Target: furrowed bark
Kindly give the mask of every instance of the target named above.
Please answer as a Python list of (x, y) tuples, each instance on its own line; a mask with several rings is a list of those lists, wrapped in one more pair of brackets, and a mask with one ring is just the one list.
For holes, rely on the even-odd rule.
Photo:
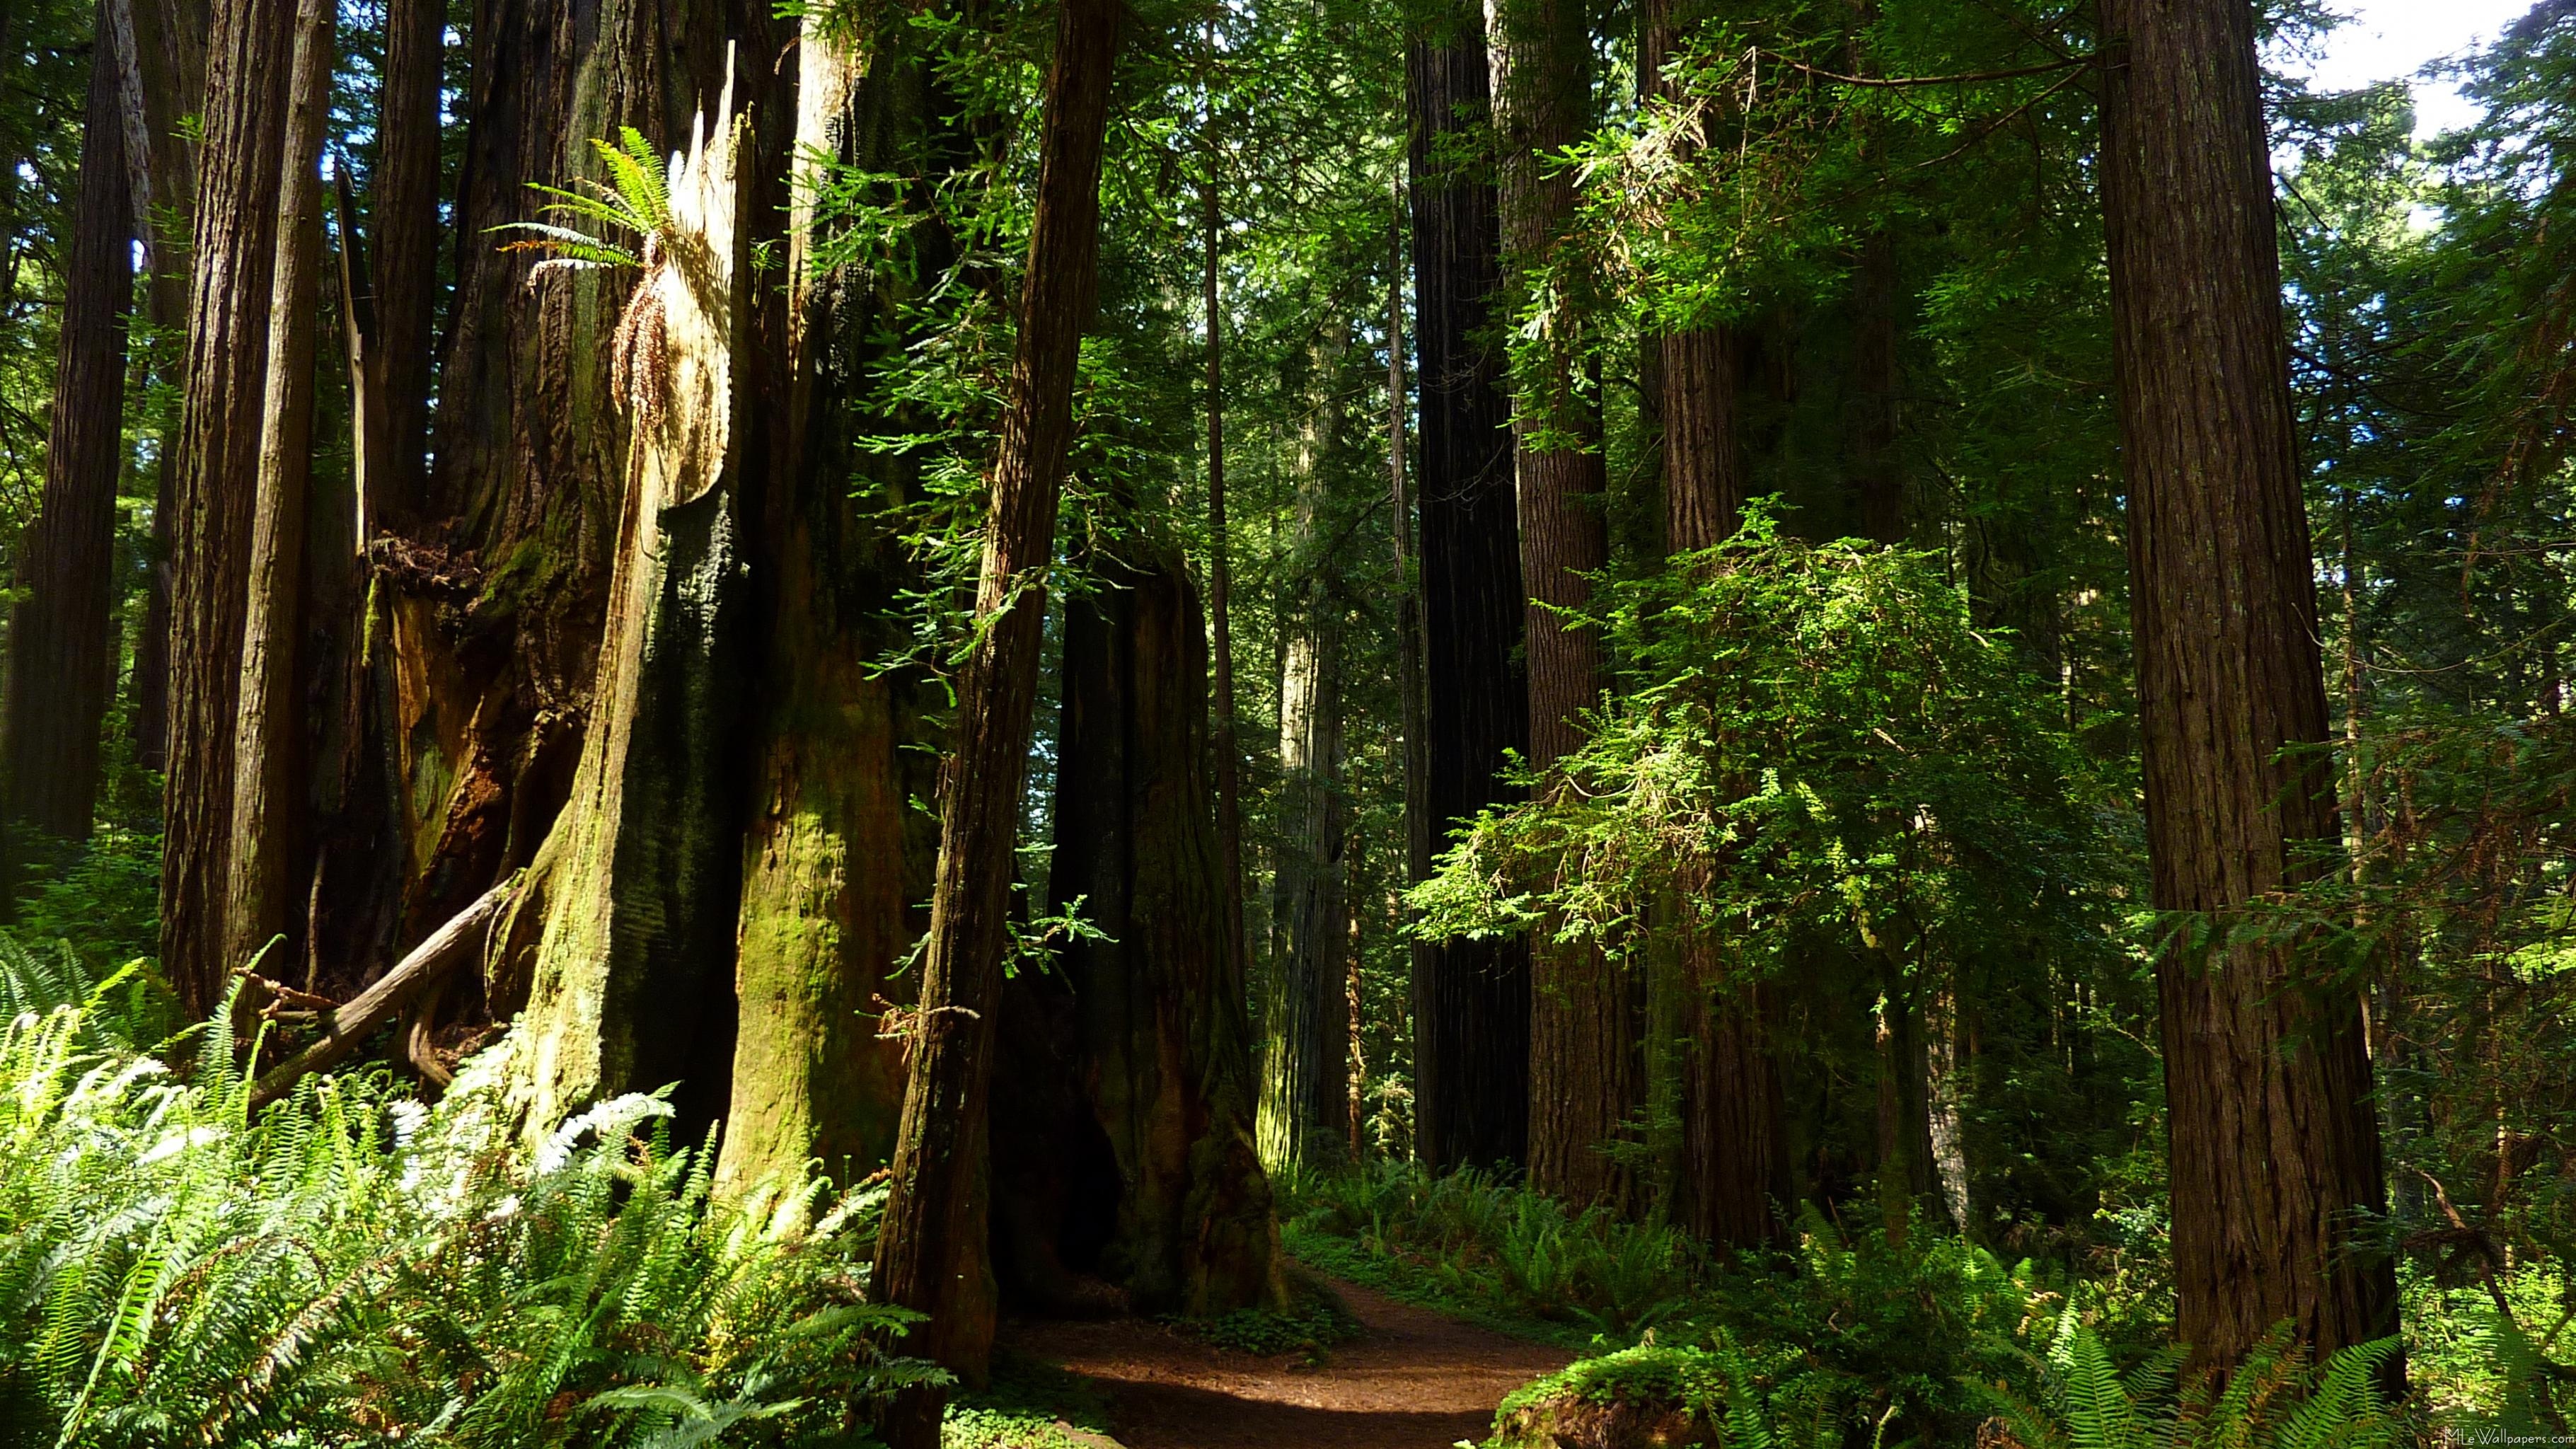
[(375, 323), (367, 363), (367, 402), (359, 417), (361, 456), (366, 460), (362, 542), (378, 529), (407, 532), (419, 526), (426, 501), (429, 387), (436, 294), (440, 158), (439, 95), (443, 77), (444, 0), (387, 0), (378, 150), (372, 175), (371, 310)]
[[(892, 604), (903, 561), (867, 510), (911, 487), (901, 465), (855, 448), (854, 398), (884, 344), (876, 335), (891, 282), (817, 269), (813, 190), (801, 177), (786, 199), (790, 288), (785, 318), (786, 423), (775, 441), (755, 558), (761, 636), (767, 640), (760, 697), (763, 766), (746, 829), (734, 975), (739, 1017), (717, 1187), (730, 1196), (791, 1182), (814, 1160), (846, 1185), (887, 1159), (894, 1147), (906, 1075), (900, 1045), (877, 1034), (880, 995), (907, 996), (910, 983), (888, 980), (914, 933), (908, 906), (927, 893), (934, 846), (906, 802), (935, 788), (905, 744), (923, 737), (919, 678), (870, 667), (894, 644), (876, 622)], [(811, 168), (817, 155), (875, 172), (888, 169), (931, 114), (923, 76), (898, 48), (861, 54), (809, 17), (800, 43), (794, 165)], [(853, 499), (853, 479), (872, 490)]]
[(240, 661), (240, 706), (234, 725), (231, 844), (225, 899), (225, 958), (244, 963), (289, 927), (303, 902), (294, 870), (305, 827), (304, 681), (299, 674), (298, 644), (307, 627), (303, 596), (321, 238), (319, 156), (329, 102), (333, 15), (327, 0), (300, 0), (294, 28), (286, 121), (276, 195), (277, 215), (264, 397)]
[[(1607, 680), (1598, 632), (1560, 613), (1589, 603), (1591, 575), (1608, 562), (1599, 413), (1570, 350), (1559, 345), (1521, 385), (1512, 414), (1523, 579), (1529, 593), (1524, 634), (1529, 690), (1529, 764), (1543, 773), (1582, 747), (1585, 713), (1597, 707)], [(1544, 927), (1529, 945), (1531, 972), (1528, 1162), (1532, 1186), (1579, 1204), (1624, 1205), (1634, 1185), (1603, 1148), (1624, 1134), (1631, 1111), (1642, 1101), (1641, 1062), (1626, 978), (1593, 943), (1556, 941)], [(1573, 176), (1545, 159), (1579, 139), (1590, 122), (1589, 28), (1584, 7), (1559, 0), (1487, 0), (1503, 261), (1507, 271), (1527, 279), (1552, 271), (1558, 288), (1580, 293), (1581, 278), (1563, 274), (1558, 246), (1576, 201)]]
[(28, 531), (18, 583), (26, 595), (10, 620), (6, 723), (6, 821), (69, 841), (88, 839), (99, 780), (101, 728), (115, 665), (112, 574), (116, 484), (121, 470), (126, 318), (133, 289), (129, 244), (134, 222), (119, 105), (120, 49), (109, 5), (102, 2), (87, 91), (83, 143), (64, 288), (43, 489), (37, 518)]
[[(155, 371), (180, 381), (176, 352), (183, 345), (190, 304), (188, 253), (197, 186), (197, 146), (183, 134), (178, 118), (201, 111), (208, 38), (208, 12), (201, 0), (107, 0), (122, 72), (120, 105), (132, 204), (149, 278), (145, 291), (148, 318), (161, 339), (154, 361)], [(160, 431), (146, 616), (134, 650), (133, 715), (138, 763), (159, 770), (166, 760), (171, 568), (178, 446), (175, 426), (164, 424)]]
[(202, 1016), (219, 1002), (230, 965), (225, 953), (234, 774), (233, 743), (240, 702), (240, 657), (260, 448), (277, 215), (276, 196), (295, 8), (283, 0), (218, 0), (209, 43), (206, 120), (192, 255), (191, 298), (172, 514), (172, 580), (167, 761), (164, 785), (160, 962), (188, 1011)]
[[(1208, 775), (1207, 634), (1199, 600), (1176, 547), (1140, 539), (1128, 545), (1133, 562), (1094, 556), (1095, 590), (1067, 603), (1055, 866), (1049, 888), (1060, 911), (1081, 897), (1083, 913), (1111, 939), (1068, 942), (1061, 954), (1064, 989), (1054, 1006), (1075, 1022), (1077, 1074), (1070, 1097), (1089, 1106), (1091, 1123), (1115, 1167), (1114, 1204), (1092, 1258), (1063, 1265), (1110, 1280), (1131, 1309), (1209, 1315), (1285, 1303), (1270, 1187), (1254, 1145), (1255, 1093), (1248, 1014), (1224, 933), (1222, 868)], [(1098, 1215), (1106, 1204), (1077, 1202), (1080, 1179), (1068, 1182), (1069, 1223)], [(996, 1101), (996, 1183), (1005, 1181), (1004, 1126)]]
[[(1102, 153), (1121, 12), (1117, 0), (1064, 0), (1046, 90), (1040, 165), (1016, 356), (992, 480), (975, 610), (979, 634), (958, 679), (956, 732), (941, 778), (942, 835), (919, 1006), (912, 1016), (911, 1068), (872, 1288), (883, 1300), (932, 1314), (926, 1351), (971, 1384), (987, 1372), (992, 1328), (983, 1186), (994, 1017), (1007, 945), (1013, 860), (1042, 643), (1044, 584), (1072, 427), (1071, 392), (1081, 337), (1092, 310), (1097, 281)], [(925, 1389), (900, 1399), (887, 1424), (894, 1449), (934, 1449), (944, 1395)]]
[(658, 315), (663, 341), (630, 354), (628, 486), (586, 737), (571, 799), (556, 821), (533, 891), (544, 907), (527, 1006), (512, 1033), (512, 1098), (528, 1131), (540, 1135), (595, 1097), (678, 1082), (674, 1102), (686, 1127), (721, 1117), (733, 1044), (733, 990), (728, 964), (738, 923), (742, 586), (741, 498), (752, 403), (742, 353), (754, 344), (743, 155), (750, 129), (725, 86), (712, 117), (701, 116), (673, 179), (666, 259), (639, 279), (636, 305)]
[(2355, 990), (2318, 978), (2301, 943), (2245, 944), (2222, 939), (2248, 904), (2300, 881), (2299, 850), (2340, 836), (2324, 742), (2327, 733), (2313, 566), (2297, 457), (2252, 6), (2246, 0), (2104, 0), (2103, 163), (2118, 403), (2130, 513), (2132, 596), (2153, 898), (2159, 908), (2206, 918), (2222, 936), (2212, 947), (2179, 934), (2157, 960), (2168, 1105), (2179, 1334), (2201, 1365), (2230, 1368), (2280, 1319), (2320, 1353), (2396, 1331), (2395, 1271), (2357, 1219), (2384, 1206), (2381, 1150)]
[[(1442, 139), (1482, 129), (1489, 109), (1490, 76), (1481, 11), (1458, 3), (1408, 38), (1407, 89), (1419, 395), (1427, 810), (1435, 850), (1481, 809), (1513, 797), (1496, 777), (1507, 753), (1529, 745), (1528, 697), (1519, 659), (1524, 609), (1503, 370), (1488, 333), (1499, 276), (1499, 236), (1493, 185), (1471, 170), (1452, 170)], [(1527, 1149), (1530, 1008), (1528, 944), (1518, 938), (1495, 941), (1450, 940), (1427, 949), (1412, 985), (1417, 1089), (1417, 1154), (1434, 1167), (1518, 1164)]]
[(1339, 340), (1314, 347), (1314, 394), (1298, 445), (1289, 570), (1299, 597), (1283, 606), (1279, 750), (1281, 831), (1273, 883), (1274, 952), (1266, 1024), (1258, 1133), (1263, 1163), (1274, 1172), (1333, 1161), (1347, 1135), (1341, 1002), (1346, 908), (1343, 851), (1346, 833), (1339, 775), (1342, 746), (1342, 601), (1331, 547), (1330, 452), (1336, 443), (1340, 420), (1333, 375)]

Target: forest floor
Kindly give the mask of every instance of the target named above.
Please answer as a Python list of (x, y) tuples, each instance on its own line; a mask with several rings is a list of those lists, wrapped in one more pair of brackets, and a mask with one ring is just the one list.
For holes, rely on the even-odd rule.
[(1114, 1444), (1132, 1449), (1448, 1449), (1459, 1441), (1480, 1442), (1490, 1433), (1494, 1408), (1511, 1389), (1564, 1366), (1573, 1355), (1563, 1350), (1493, 1332), (1344, 1281), (1330, 1281), (1364, 1332), (1321, 1353), (1260, 1357), (1214, 1346), (1151, 1321), (1133, 1319), (1013, 1325), (1002, 1336), (1007, 1349), (1086, 1378), (1106, 1396)]

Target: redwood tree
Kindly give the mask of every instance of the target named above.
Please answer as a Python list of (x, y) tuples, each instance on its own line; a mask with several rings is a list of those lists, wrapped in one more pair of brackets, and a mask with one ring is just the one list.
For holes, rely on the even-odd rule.
[(134, 224), (121, 123), (119, 41), (110, 6), (102, 2), (88, 77), (82, 153), (66, 272), (42, 496), (17, 582), (26, 595), (10, 620), (3, 823), (26, 826), (66, 840), (86, 840), (90, 830), (99, 774), (100, 736), (114, 663), (111, 572), (116, 486), (121, 465), (126, 316), (133, 290), (130, 245)]
[[(1500, 270), (1495, 188), (1484, 172), (1458, 163), (1454, 151), (1485, 128), (1490, 107), (1490, 73), (1481, 11), (1471, 3), (1445, 5), (1408, 39), (1407, 90), (1420, 446), (1419, 488), (1429, 822), (1435, 851), (1454, 828), (1512, 793), (1497, 777), (1508, 753), (1529, 746), (1529, 706), (1520, 658), (1524, 604), (1502, 360), (1490, 331)], [(1445, 941), (1420, 953), (1412, 988), (1415, 1039), (1417, 1151), (1434, 1166), (1518, 1164), (1527, 1146), (1530, 995), (1527, 943), (1513, 938)]]
[(2180, 1334), (2201, 1364), (2231, 1366), (2282, 1319), (2321, 1353), (2396, 1331), (2395, 1272), (2357, 1219), (2384, 1204), (2381, 1150), (2356, 992), (2320, 974), (2304, 943), (2235, 933), (2249, 904), (2301, 881), (2303, 852), (2340, 836), (2329, 760), (2312, 557), (2298, 466), (2253, 8), (2248, 0), (2104, 0), (2103, 163), (2119, 417), (2129, 506), (2133, 620), (2154, 904), (2189, 917), (2157, 959), (2171, 1159), (2172, 1239)]

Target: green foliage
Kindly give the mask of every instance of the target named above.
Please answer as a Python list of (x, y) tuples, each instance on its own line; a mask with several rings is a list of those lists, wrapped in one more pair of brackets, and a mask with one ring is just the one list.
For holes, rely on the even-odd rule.
[(225, 1014), (205, 1026), (190, 1078), (115, 1043), (98, 1003), (19, 1014), (0, 1039), (0, 1398), (22, 1438), (82, 1446), (376, 1444), (639, 1445), (845, 1443), (864, 1433), (870, 1407), (896, 1387), (937, 1378), (930, 1366), (885, 1352), (908, 1316), (866, 1303), (853, 1228), (867, 1201), (843, 1200), (809, 1234), (773, 1199), (735, 1209), (709, 1199), (712, 1148), (674, 1149), (654, 1122), (670, 1110), (655, 1097), (618, 1098), (566, 1123), (532, 1156), (508, 1127), (487, 1060), (472, 1063), (434, 1110), (398, 1095), (381, 1075), (306, 1078), (287, 1102), (253, 1112)]
[(22, 886), (10, 928), (25, 942), (65, 943), (92, 968), (158, 954), (158, 894), (161, 842), (159, 834), (102, 821), (84, 844)]
[(1099, 1389), (1088, 1380), (1005, 1350), (997, 1350), (991, 1382), (985, 1390), (953, 1396), (944, 1410), (942, 1441), (944, 1449), (1091, 1449), (1106, 1444), (1107, 1404)]
[(1630, 676), (1582, 749), (1560, 764), (1566, 780), (1519, 808), (1486, 814), (1415, 897), (1428, 935), (1487, 934), (1554, 924), (1559, 936), (1622, 945), (1641, 929), (1646, 903), (1689, 880), (1700, 922), (1758, 957), (1782, 952), (1796, 930), (1830, 933), (1910, 964), (2026, 947), (2034, 937), (2101, 950), (2107, 913), (2101, 831), (2085, 809), (2078, 761), (2034, 699), (2046, 698), (2007, 646), (1971, 625), (1964, 601), (1928, 556), (1849, 544), (1811, 546), (1788, 537), (1758, 509), (1737, 538), (1653, 576), (1607, 589), (1599, 615)]
[(2343, 1349), (2313, 1370), (2284, 1327), (2274, 1332), (2222, 1383), (2203, 1376), (2176, 1390), (2179, 1349), (2158, 1354), (2123, 1375), (2105, 1343), (2073, 1318), (2071, 1307), (2049, 1347), (2046, 1406), (2009, 1403), (1998, 1416), (1998, 1444), (2024, 1449), (2355, 1449), (2413, 1443), (2411, 1428), (2382, 1401), (2376, 1381), (2399, 1348), (2394, 1338)]
[[(575, 178), (575, 190), (529, 182), (529, 189), (552, 198), (540, 211), (593, 226), (594, 232), (538, 221), (507, 222), (495, 230), (529, 233), (528, 237), (503, 244), (503, 251), (529, 251), (545, 256), (536, 269), (595, 270), (653, 267), (672, 251), (679, 234), (672, 213), (664, 160), (634, 127), (623, 127), (617, 144), (594, 138), (591, 144), (609, 179)], [(619, 233), (637, 239), (631, 249), (614, 239)]]

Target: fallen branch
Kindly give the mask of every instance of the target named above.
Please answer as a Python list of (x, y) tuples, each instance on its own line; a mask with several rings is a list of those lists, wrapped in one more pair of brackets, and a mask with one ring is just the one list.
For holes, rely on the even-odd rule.
[(374, 1031), (399, 1014), (459, 962), (479, 955), (481, 940), (509, 895), (509, 881), (492, 888), (427, 938), (382, 977), (324, 1018), (322, 1038), (256, 1080), (251, 1099), (255, 1108), (283, 1097), (304, 1076), (338, 1062)]

